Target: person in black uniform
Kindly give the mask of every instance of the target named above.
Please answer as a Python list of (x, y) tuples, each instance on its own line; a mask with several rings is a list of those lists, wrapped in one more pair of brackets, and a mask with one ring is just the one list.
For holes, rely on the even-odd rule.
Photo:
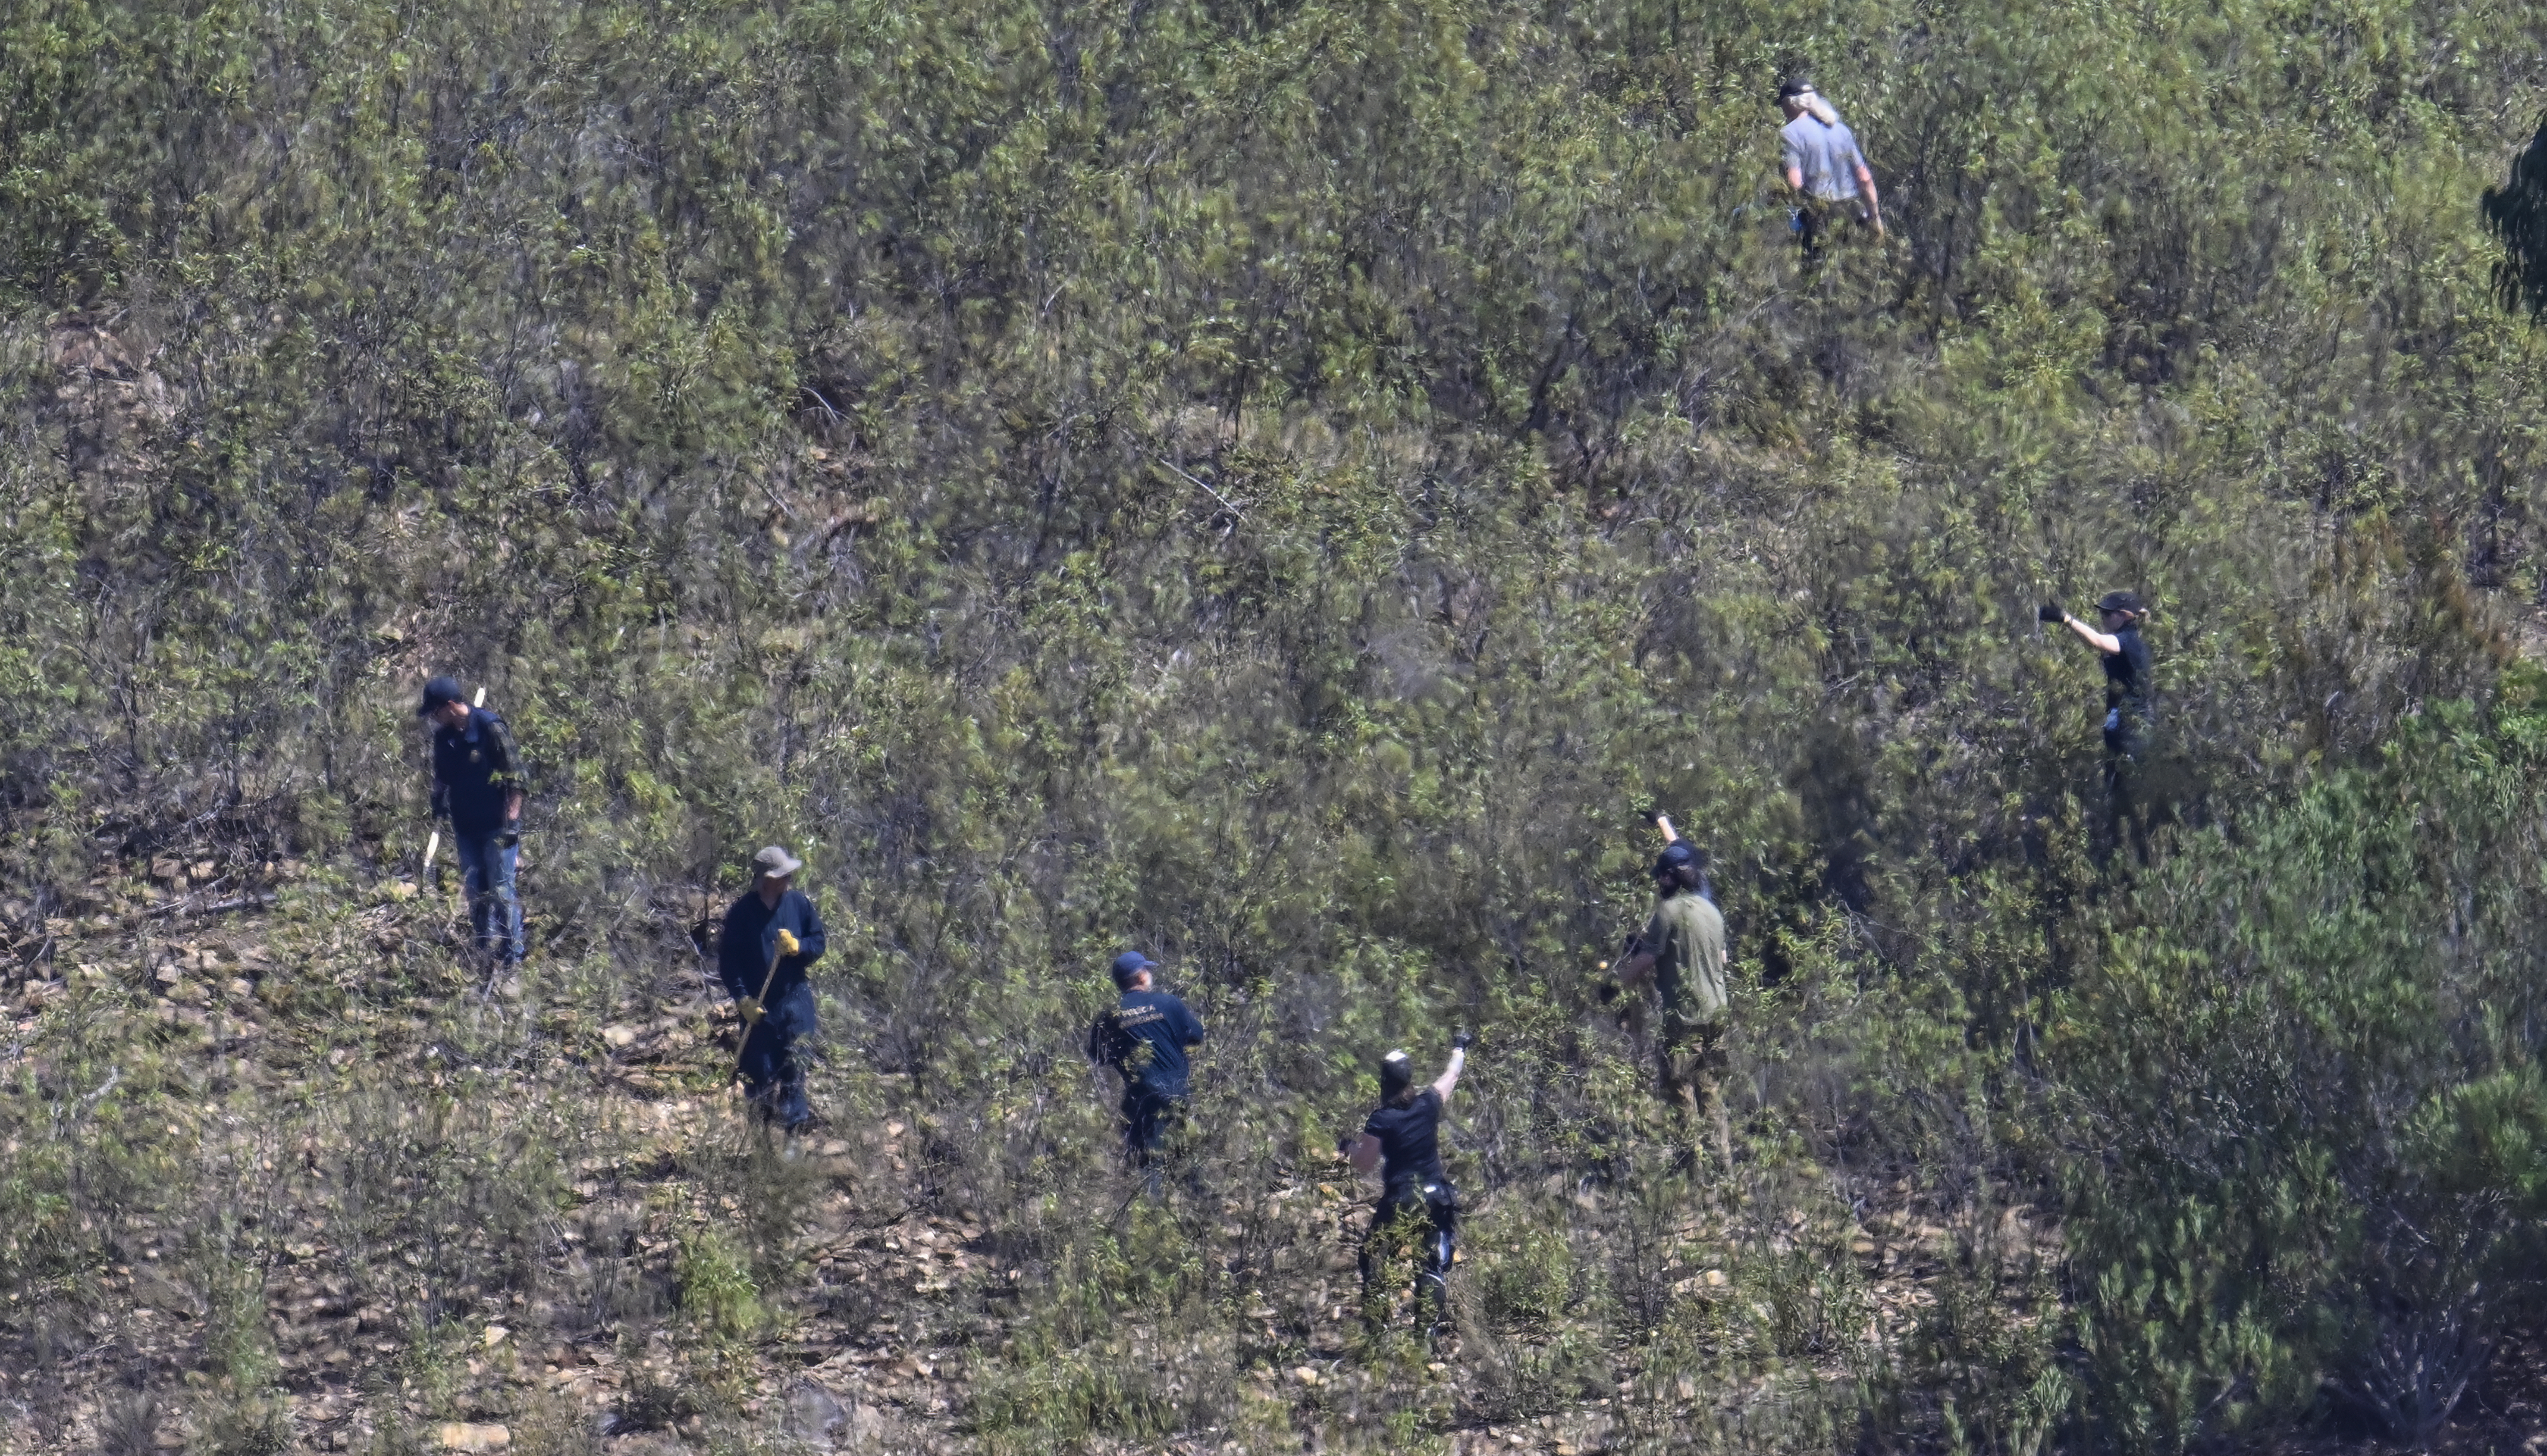
[(1204, 1026), (1178, 996), (1154, 988), (1155, 964), (1137, 951), (1126, 951), (1112, 963), (1111, 974), (1119, 994), (1117, 1007), (1098, 1017), (1087, 1040), (1090, 1061), (1113, 1068), (1123, 1078), (1121, 1107), (1127, 1156), (1134, 1166), (1149, 1169), (1151, 1191), (1159, 1189), (1161, 1147), (1180, 1118), (1188, 1092), (1188, 1050), (1204, 1042)]
[(754, 857), (755, 887), (733, 903), (724, 921), (719, 948), (719, 975), (747, 1028), (739, 1062), (753, 1116), (764, 1125), (774, 1122), (793, 1138), (813, 1119), (802, 1067), (796, 1052), (797, 1041), (816, 1033), (816, 1004), (808, 970), (827, 950), (826, 928), (811, 898), (791, 885), (802, 862), (775, 845), (762, 848)]
[(1359, 1258), (1365, 1321), (1375, 1325), (1380, 1317), (1373, 1283), (1380, 1269), (1411, 1241), (1417, 1249), (1416, 1292), (1419, 1318), (1430, 1334), (1441, 1330), (1447, 1315), (1447, 1276), (1455, 1252), (1456, 1201), (1441, 1157), (1438, 1135), (1444, 1108), (1461, 1073), (1471, 1037), (1465, 1031), (1456, 1036), (1444, 1072), (1427, 1087), (1414, 1087), (1411, 1060), (1403, 1049), (1390, 1052), (1380, 1064), (1381, 1105), (1371, 1113), (1360, 1138), (1347, 1140), (1343, 1150), (1360, 1172), (1380, 1168), (1384, 1185)]
[(2103, 775), (2111, 828), (2117, 835), (2131, 815), (2134, 782), (2147, 755), (2152, 725), (2152, 659), (2140, 628), (2147, 615), (2135, 593), (2119, 590), (2107, 593), (2098, 603), (2102, 631), (2072, 616), (2056, 604), (2046, 602), (2039, 615), (2044, 623), (2060, 622), (2099, 653), (2106, 679), (2106, 713), (2103, 726), (2105, 755)]
[(500, 972), (519, 963), (524, 953), (524, 924), (515, 883), (526, 781), (520, 758), (501, 717), (466, 701), (459, 681), (440, 675), (424, 684), (416, 715), (432, 724), (433, 813), (449, 822), (456, 857), (460, 861), (476, 946)]

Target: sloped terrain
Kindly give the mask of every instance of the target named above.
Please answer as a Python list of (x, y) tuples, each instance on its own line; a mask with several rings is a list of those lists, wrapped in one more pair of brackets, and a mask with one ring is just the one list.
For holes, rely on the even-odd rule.
[[(1735, 1176), (1676, 1174), (1670, 1147), (1630, 1135), (1593, 1165), (1498, 1184), (1477, 1148), (1498, 1096), (1490, 1043), (1454, 1106), (1453, 1166), (1470, 1189), (1452, 1333), (1431, 1348), (1412, 1339), (1402, 1297), (1387, 1334), (1364, 1328), (1354, 1268), (1369, 1193), (1339, 1160), (1290, 1148), (1223, 1161), (1227, 1140), (1206, 1139), (1155, 1201), (1091, 1147), (1031, 1197), (1031, 1170), (993, 1200), (949, 1177), (995, 1130), (933, 1109), (924, 1089), (830, 1049), (814, 1079), (825, 1123), (794, 1160), (746, 1128), (729, 1081), (734, 1024), (694, 964), (636, 979), (546, 963), (491, 988), (461, 969), (454, 901), (438, 885), (326, 883), (296, 862), (232, 868), (159, 860), (157, 881), (101, 882), (100, 913), (47, 925), (62, 979), (20, 979), (11, 1063), (56, 1083), (54, 1124), (18, 1128), (9, 1156), (70, 1170), (56, 1236), (97, 1250), (98, 1265), (14, 1291), (33, 1356), (8, 1385), (10, 1449), (835, 1451), (1410, 1449), (1557, 1452), (1922, 1444), (1913, 1391), (1884, 1397), (1943, 1353), (2005, 1359), (2059, 1314), (2057, 1229), (2021, 1206), (1945, 1208), (1908, 1182), (1821, 1167), (1755, 1136)], [(2547, 1441), (2524, 1345), (2516, 1341), (2435, 1449), (2531, 1449)], [(1009, 1115), (1096, 1145), (1106, 1135), (1098, 1078), (1063, 1070)], [(203, 906), (272, 898), (274, 909), (206, 915)]]
[[(1389, 1433), (1436, 1426), (1459, 1449), (1621, 1450), (1698, 1423), (1785, 1425), (1870, 1373), (1856, 1363), (1916, 1335), (1950, 1260), (1983, 1251), (2020, 1282), (2053, 1248), (2011, 1209), (1998, 1230), (1948, 1230), (1887, 1188), (1896, 1207), (1745, 1209), (1755, 1178), (1663, 1177), (1666, 1201), (1636, 1213), (1642, 1292), (1731, 1353), (1788, 1347), (1729, 1387), (1652, 1371), (1582, 1314), (1571, 1237), (1595, 1237), (1631, 1189), (1599, 1172), (1472, 1193), (1456, 1291), (1457, 1330), (1433, 1349), (1412, 1340), (1402, 1296), (1387, 1336), (1364, 1329), (1355, 1264), (1371, 1191), (1331, 1156), (1227, 1166), (1195, 1155), (1157, 1201), (1088, 1149), (1047, 1205), (967, 1206), (931, 1177), (969, 1137), (901, 1078), (826, 1059), (814, 1081), (826, 1124), (792, 1161), (746, 1129), (729, 1085), (734, 1024), (693, 968), (603, 999), (545, 967), (491, 990), (457, 968), (453, 906), (439, 888), (311, 886), (297, 862), (187, 881), (191, 864), (113, 907), (166, 932), (135, 957), (116, 915), (55, 923), (64, 980), (20, 983), (17, 1061), (66, 1071), (70, 1048), (109, 1058), (104, 1076), (42, 1135), (106, 1181), (81, 1181), (80, 1225), (109, 1262), (89, 1276), (42, 1287), (36, 1363), (12, 1387), (19, 1449), (284, 1444), (310, 1449), (1020, 1449), (1113, 1414), (1194, 1425), (1169, 1440), (1122, 1437), (1121, 1449), (1267, 1449), (1299, 1441), (1382, 1449)], [(1048, 1343), (1095, 1282), (1199, 1281), (1204, 1298), (1129, 1309), (1072, 1352)], [(246, 885), (279, 900), (279, 914), (188, 915), (205, 895)], [(1058, 1119), (1083, 1137), (1104, 1137), (1096, 1076), (1055, 1079), (1090, 1105)], [(1637, 1143), (1618, 1152), (1669, 1168), (1669, 1149)], [(110, 1129), (123, 1156), (89, 1153)], [(1092, 1251), (1117, 1268), (1074, 1269)]]
[[(1775, 3), (675, 3), (671, 0), (20, 0), (0, 15), (0, 1431), (31, 1452), (777, 1449), (1937, 1452), (2511, 1449), (2531, 1440), (2547, 1290), (2547, 677), (2522, 649), (2547, 586), (2547, 333), (2534, 313), (2547, 10), (2494, 0), (2364, 6)], [(1453, 1130), (1469, 1223), (1454, 1344), (1363, 1335), (1351, 1308), (1357, 1190), (1333, 1158), (1392, 1046), (1430, 1063), (1461, 1026), (1482, 1037)], [(697, 934), (765, 842), (801, 852), (831, 923), (821, 1142), (788, 1163), (739, 1138)], [(1656, 1114), (1638, 1007), (1602, 971), (1644, 913), (1656, 808), (1705, 849), (1732, 935), (1734, 1169), (1692, 1173)], [(442, 672), (486, 689), (529, 759), (530, 971), (491, 988), (464, 967), (449, 880), (415, 884), (430, 822), (412, 702)], [(1156, 955), (1207, 1023), (1187, 1175), (1135, 1199), (1080, 1038), (1123, 947)], [(1891, 235), (1808, 264), (1788, 228), (1772, 93), (1804, 68), (1867, 143)], [(2129, 814), (2111, 813), (2092, 650), (2038, 616), (2127, 587), (2150, 601), (2155, 726)]]

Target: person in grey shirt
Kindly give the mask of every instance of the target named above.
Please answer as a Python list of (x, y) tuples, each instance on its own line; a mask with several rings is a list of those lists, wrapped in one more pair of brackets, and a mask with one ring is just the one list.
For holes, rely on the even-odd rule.
[(1878, 239), (1886, 235), (1875, 180), (1852, 131), (1807, 80), (1789, 79), (1780, 89), (1780, 102), (1787, 120), (1780, 132), (1785, 180), (1798, 199), (1797, 222), (1803, 252), (1808, 260), (1818, 259), (1835, 226), (1848, 219), (1870, 227)]

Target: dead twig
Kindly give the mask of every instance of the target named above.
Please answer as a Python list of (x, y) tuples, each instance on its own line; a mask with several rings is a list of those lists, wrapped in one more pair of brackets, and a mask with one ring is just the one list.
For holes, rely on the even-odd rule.
[(1209, 484), (1185, 471), (1163, 457), (1156, 457), (1158, 464), (1181, 478), (1202, 490), (1235, 516), (1243, 514), (1241, 507), (1224, 496)]
[(155, 918), (190, 913), (207, 915), (244, 909), (268, 906), (276, 902), (279, 897), (272, 893), (248, 895), (198, 905), (191, 899), (153, 907), (144, 912), (146, 918)]

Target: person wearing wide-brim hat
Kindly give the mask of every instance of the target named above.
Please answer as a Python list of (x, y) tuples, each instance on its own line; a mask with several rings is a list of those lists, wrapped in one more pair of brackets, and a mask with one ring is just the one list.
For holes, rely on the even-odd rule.
[(754, 1116), (796, 1134), (811, 1121), (812, 1113), (796, 1043), (816, 1032), (816, 1003), (808, 972), (827, 947), (826, 930), (813, 899), (791, 884), (803, 863), (778, 845), (761, 848), (753, 858), (754, 886), (733, 903), (724, 921), (719, 954), (719, 975), (747, 1028), (739, 1065)]

